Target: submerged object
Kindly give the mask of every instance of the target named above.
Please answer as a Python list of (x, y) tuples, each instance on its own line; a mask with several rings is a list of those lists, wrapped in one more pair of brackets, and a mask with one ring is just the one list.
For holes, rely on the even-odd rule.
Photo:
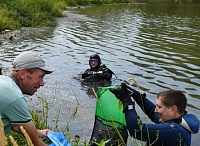
[(68, 142), (65, 137), (62, 133), (58, 133), (51, 131), (50, 130), (47, 134), (47, 137), (53, 142), (48, 146), (71, 146)]
[(95, 120), (92, 134), (89, 145), (93, 146), (97, 145), (94, 143), (99, 143), (103, 140), (105, 141), (110, 140), (104, 145), (113, 146), (117, 146), (121, 144), (126, 144), (127, 142), (128, 135), (126, 123), (125, 116), (123, 112), (123, 106), (120, 101), (116, 98), (114, 94), (112, 94), (109, 90), (109, 88), (116, 88), (116, 86), (110, 86), (112, 87), (107, 87), (102, 89), (97, 92), (98, 99), (96, 103), (95, 116)]

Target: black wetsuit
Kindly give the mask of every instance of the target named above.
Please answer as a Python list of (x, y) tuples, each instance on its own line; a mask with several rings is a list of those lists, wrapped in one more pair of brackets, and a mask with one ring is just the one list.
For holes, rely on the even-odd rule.
[(108, 68), (107, 69), (106, 65), (103, 65), (99, 66), (99, 68), (95, 69), (93, 69), (91, 68), (86, 70), (82, 75), (82, 79), (88, 80), (87, 79), (93, 80), (92, 79), (96, 81), (101, 81), (105, 80), (110, 81), (112, 77), (113, 72)]

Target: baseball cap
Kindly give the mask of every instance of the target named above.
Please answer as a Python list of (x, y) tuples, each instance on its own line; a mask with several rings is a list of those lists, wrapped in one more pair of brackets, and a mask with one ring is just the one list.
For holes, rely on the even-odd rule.
[(18, 71), (22, 68), (28, 69), (39, 68), (43, 70), (48, 74), (52, 73), (54, 70), (54, 69), (48, 66), (46, 66), (45, 62), (39, 55), (35, 53), (30, 51), (25, 51), (27, 52), (24, 52), (18, 55), (14, 60), (12, 64), (16, 67), (12, 70)]

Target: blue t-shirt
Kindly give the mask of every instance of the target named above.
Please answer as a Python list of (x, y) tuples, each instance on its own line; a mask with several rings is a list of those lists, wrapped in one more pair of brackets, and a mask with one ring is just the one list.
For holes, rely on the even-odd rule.
[(27, 102), (22, 92), (18, 86), (10, 77), (0, 75), (0, 113), (2, 121), (4, 125), (4, 131), (7, 135), (10, 130), (11, 123), (12, 124), (22, 124), (27, 123), (31, 121), (32, 117), (29, 113), (29, 110)]

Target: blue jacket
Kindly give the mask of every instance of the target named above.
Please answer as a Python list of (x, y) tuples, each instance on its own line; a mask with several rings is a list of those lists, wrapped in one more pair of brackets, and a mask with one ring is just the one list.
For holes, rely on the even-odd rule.
[[(154, 112), (156, 106), (150, 101), (146, 98), (144, 98), (143, 103), (145, 108), (143, 109), (146, 115), (150, 118), (153, 123), (149, 124), (140, 122), (142, 123), (139, 124), (143, 127), (140, 128), (138, 124), (138, 119), (141, 119), (140, 118), (137, 114), (135, 109), (131, 110), (125, 111), (125, 115), (126, 119), (127, 127), (131, 136), (134, 138), (145, 141), (148, 145), (153, 143), (153, 145), (171, 146), (184, 145), (190, 146), (191, 142), (191, 133), (198, 133), (199, 129), (199, 121), (197, 117), (195, 115), (191, 114), (187, 114), (182, 116), (181, 118), (173, 119), (167, 122), (163, 123), (159, 123), (159, 114)], [(142, 137), (143, 139), (140, 138)]]

